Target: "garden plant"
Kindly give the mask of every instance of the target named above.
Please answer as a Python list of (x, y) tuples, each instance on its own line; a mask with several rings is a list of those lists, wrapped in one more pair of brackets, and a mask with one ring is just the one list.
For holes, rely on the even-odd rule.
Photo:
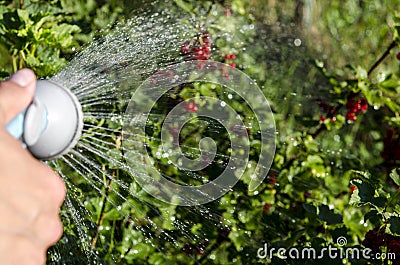
[[(159, 100), (152, 111), (155, 117), (166, 114), (176, 105), (185, 100), (184, 110), (194, 119), (180, 131), (172, 124), (170, 130), (177, 144), (194, 157), (199, 157), (199, 138), (212, 137), (218, 148), (217, 154), (210, 166), (197, 172), (207, 180), (215, 179), (224, 169), (226, 158), (231, 155), (229, 135), (219, 124), (202, 120), (197, 113), (208, 106), (201, 97), (221, 98), (239, 114), (245, 126), (250, 148), (248, 168), (235, 186), (217, 200), (198, 206), (178, 206), (160, 201), (144, 192), (132, 176), (119, 168), (119, 164), (100, 155), (91, 158), (116, 180), (105, 179), (100, 191), (94, 190), (88, 183), (92, 176), (82, 177), (60, 159), (54, 169), (67, 175), (68, 199), (61, 211), (64, 228), (63, 238), (49, 251), (47, 264), (328, 264), (400, 264), (400, 48), (400, 0), (356, 1), (329, 1), (301, 0), (297, 1), (247, 0), (198, 1), (180, 0), (166, 1), (85, 0), (0, 0), (0, 75), (5, 79), (20, 68), (32, 68), (40, 78), (53, 76), (95, 41), (100, 41), (137, 17), (159, 14), (182, 20), (192, 34), (176, 42), (171, 52), (176, 62), (199, 61), (199, 70), (207, 60), (226, 64), (218, 73), (224, 78), (230, 78), (229, 69), (237, 69), (249, 76), (259, 86), (269, 103), (275, 120), (276, 131), (275, 136), (276, 149), (268, 175), (255, 191), (249, 188), (254, 168), (260, 156), (260, 127), (253, 111), (242, 97), (212, 83), (191, 83), (175, 87)], [(161, 155), (161, 120), (149, 119), (146, 129), (147, 151), (155, 167), (175, 181), (197, 186), (204, 181), (182, 173)], [(370, 249), (369, 255), (380, 258), (345, 256), (295, 259), (275, 253), (263, 256), (265, 245), (270, 249), (313, 248), (317, 251), (330, 247), (358, 250)], [(106, 156), (112, 157), (121, 152), (121, 124), (112, 120), (93, 120), (109, 137), (103, 139), (103, 145), (110, 149)], [(112, 106), (99, 106), (99, 110), (116, 113), (125, 111), (120, 103)], [(132, 197), (117, 181), (128, 183)]]

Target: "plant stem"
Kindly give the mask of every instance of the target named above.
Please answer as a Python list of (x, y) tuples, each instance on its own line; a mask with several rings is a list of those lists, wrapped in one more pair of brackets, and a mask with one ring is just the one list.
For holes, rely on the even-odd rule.
[[(98, 220), (96, 233), (91, 243), (91, 247), (93, 250), (96, 245), (100, 231), (100, 227), (102, 224), (104, 219), (105, 213), (105, 209), (107, 201), (108, 198), (111, 191), (111, 189), (115, 175), (115, 170), (112, 171), (112, 176), (110, 179), (105, 195), (103, 199), (102, 206), (100, 213), (99, 220)], [(120, 142), (122, 135), (119, 135), (115, 141), (117, 151), (118, 149), (119, 151), (121, 144), (121, 142)], [(113, 225), (113, 232), (114, 230), (115, 226), (115, 222)], [(103, 182), (106, 183), (106, 180)], [(105, 170), (105, 168), (102, 169)], [(114, 234), (111, 235), (114, 236)], [(114, 240), (111, 241), (114, 242)]]
[(17, 58), (14, 54), (12, 57), (13, 72), (15, 73), (18, 69), (17, 64)]
[(382, 55), (374, 64), (370, 69), (368, 72), (368, 78), (371, 74), (382, 62), (390, 53), (391, 50), (397, 45), (397, 41), (395, 39), (388, 47), (384, 53)]
[(22, 49), (19, 53), (19, 68), (17, 69), (22, 69), (24, 65), (24, 55)]
[[(98, 222), (97, 223), (97, 228), (96, 233), (93, 239), (92, 238), (91, 246), (92, 250), (95, 246), (100, 232), (100, 228), (103, 222), (105, 214), (105, 209), (107, 202), (108, 197), (110, 193), (112, 184), (113, 184), (113, 178), (112, 178), (109, 183), (104, 197), (103, 199), (102, 206)], [(112, 174), (114, 178), (115, 173), (114, 170)]]

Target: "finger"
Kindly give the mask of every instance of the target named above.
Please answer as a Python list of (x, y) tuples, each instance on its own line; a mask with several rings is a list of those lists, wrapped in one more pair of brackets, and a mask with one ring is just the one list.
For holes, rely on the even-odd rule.
[(33, 225), (33, 231), (32, 238), (36, 241), (39, 246), (47, 248), (53, 245), (62, 237), (63, 231), (63, 226), (59, 216), (57, 212), (47, 213), (42, 214), (38, 217)]
[(52, 169), (47, 165), (40, 161), (36, 160), (32, 161), (38, 165), (35, 178), (35, 184), (33, 185), (38, 185), (38, 187), (35, 191), (39, 197), (46, 201), (48, 201), (47, 205), (49, 209), (54, 210), (58, 210), (63, 203), (66, 196), (66, 187), (64, 182), (62, 178)]
[(48, 179), (44, 180), (46, 181), (45, 185), (47, 190), (48, 190), (48, 195), (51, 199), (52, 201), (52, 205), (57, 208), (57, 209), (61, 207), (65, 199), (66, 195), (66, 186), (62, 178), (55, 172), (46, 165), (44, 163), (43, 165), (48, 173), (44, 176)]
[(14, 74), (6, 81), (0, 82), (0, 125), (6, 125), (10, 121), (18, 114), (29, 105), (33, 98), (36, 85), (36, 79), (35, 75), (31, 70), (27, 69), (22, 69)]

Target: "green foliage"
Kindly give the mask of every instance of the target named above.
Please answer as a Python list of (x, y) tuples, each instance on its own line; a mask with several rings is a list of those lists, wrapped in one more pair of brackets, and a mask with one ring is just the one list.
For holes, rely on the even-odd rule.
[[(78, 26), (67, 23), (66, 19), (60, 11), (55, 7), (50, 11), (47, 5), (40, 6), (34, 2), (32, 3), (28, 2), (23, 8), (16, 8), (12, 6), (0, 6), (0, 19), (2, 22), (0, 25), (0, 43), (7, 52), (4, 57), (12, 57), (3, 61), (12, 61), (12, 69), (3, 67), (3, 72), (15, 71), (26, 66), (36, 71), (38, 75), (44, 76), (56, 73), (67, 61), (61, 57), (61, 51), (71, 48), (74, 44), (73, 34), (80, 31)], [(58, 11), (62, 14), (54, 13)]]
[[(212, 60), (231, 63), (224, 55), (235, 54), (236, 66), (256, 80), (272, 106), (277, 124), (277, 149), (270, 175), (256, 191), (249, 191), (252, 170), (247, 170), (233, 190), (216, 201), (200, 207), (180, 207), (159, 202), (147, 195), (131, 177), (119, 169), (120, 161), (110, 162), (97, 158), (104, 171), (129, 184), (128, 190), (137, 194), (136, 198), (121, 199), (127, 194), (127, 190), (103, 176), (96, 176), (104, 182), (99, 191), (94, 191), (90, 184), (92, 176), (80, 176), (78, 172), (67, 172), (75, 182), (67, 188), (82, 202), (87, 212), (82, 221), (63, 210), (65, 236), (56, 247), (62, 258), (49, 257), (49, 264), (75, 263), (84, 265), (86, 256), (93, 251), (106, 262), (121, 264), (239, 264), (309, 264), (304, 261), (287, 261), (274, 256), (272, 261), (257, 258), (257, 251), (266, 242), (278, 248), (313, 246), (318, 249), (335, 244), (338, 237), (345, 236), (349, 246), (364, 248), (366, 232), (377, 227), (394, 237), (400, 235), (399, 185), (400, 145), (400, 74), (395, 52), (399, 50), (399, 18), (392, 12), (400, 3), (396, 1), (332, 1), (326, 3), (304, 0), (297, 6), (291, 1), (198, 1), (176, 0), (162, 7), (190, 14), (187, 24), (194, 26), (199, 33), (208, 32), (212, 37)], [(142, 1), (32, 1), (6, 2), (0, 7), (0, 60), (3, 78), (22, 67), (31, 67), (41, 76), (51, 75), (57, 72), (80, 46), (112, 29), (113, 23), (141, 7)], [(217, 177), (230, 153), (226, 130), (219, 130), (217, 124), (210, 125), (192, 111), (193, 120), (179, 134), (183, 151), (196, 158), (200, 138), (210, 137), (216, 140), (219, 155), (211, 167), (201, 171), (202, 179), (195, 179), (172, 166), (162, 156), (160, 138), (162, 121), (150, 118), (147, 128), (150, 163), (175, 180), (195, 185)], [(260, 152), (259, 127), (249, 106), (237, 95), (229, 95), (220, 85), (193, 83), (175, 89), (165, 98), (160, 99), (152, 114), (164, 114), (179, 102), (189, 99), (199, 108), (213, 107), (202, 101), (201, 96), (215, 97), (224, 100), (243, 117), (251, 147), (248, 168), (255, 167)], [(115, 148), (108, 151), (109, 157), (118, 157), (121, 139), (117, 131), (121, 129), (118, 122), (99, 120), (98, 125), (114, 130), (113, 139)], [(358, 114), (355, 121), (348, 119), (348, 101), (363, 99), (369, 107)], [(121, 106), (114, 106), (111, 111), (117, 111)], [(373, 264), (389, 264), (379, 260)], [(71, 202), (67, 206), (81, 207)], [(149, 8), (158, 9), (149, 3)], [(75, 260), (68, 253), (73, 252)]]

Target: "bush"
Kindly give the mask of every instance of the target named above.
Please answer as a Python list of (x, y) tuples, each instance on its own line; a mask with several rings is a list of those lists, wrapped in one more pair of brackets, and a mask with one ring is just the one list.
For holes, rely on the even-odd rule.
[[(250, 190), (251, 170), (247, 171), (233, 189), (217, 200), (201, 206), (184, 207), (161, 202), (148, 195), (123, 167), (121, 143), (121, 122), (95, 117), (89, 122), (98, 126), (91, 136), (99, 139), (97, 148), (110, 150), (106, 156), (89, 152), (86, 171), (59, 159), (52, 165), (66, 176), (69, 194), (62, 212), (65, 231), (63, 239), (49, 251), (49, 264), (85, 264), (92, 262), (127, 264), (304, 264), (310, 263), (399, 264), (399, 256), (394, 260), (345, 259), (291, 260), (278, 255), (263, 258), (256, 256), (266, 243), (275, 249), (313, 247), (318, 250), (330, 246), (341, 246), (345, 237), (347, 247), (372, 249), (372, 253), (399, 253), (400, 228), (399, 203), (400, 124), (398, 51), (399, 43), (399, 18), (392, 12), (400, 1), (373, 1), (316, 3), (316, 1), (192, 1), (155, 2), (101, 1), (3, 1), (0, 10), (0, 45), (2, 76), (7, 76), (21, 67), (32, 67), (39, 76), (52, 76), (67, 64), (67, 59), (78, 58), (77, 52), (94, 40), (101, 42), (103, 36), (113, 36), (137, 17), (151, 17), (152, 13), (168, 14), (187, 27), (176, 43), (166, 43), (162, 51), (166, 51), (154, 67), (143, 71), (136, 83), (150, 76), (160, 67), (177, 62), (197, 59), (223, 62), (250, 75), (261, 88), (272, 108), (276, 124), (276, 151), (268, 177), (255, 191)], [(176, 87), (158, 101), (147, 124), (145, 141), (151, 162), (160, 171), (175, 181), (196, 185), (216, 177), (223, 171), (231, 152), (226, 130), (198, 117), (199, 109), (208, 107), (201, 97), (206, 96), (223, 99), (242, 117), (250, 144), (250, 165), (254, 166), (260, 157), (260, 140), (259, 123), (254, 120), (254, 112), (245, 101), (236, 94), (229, 94), (223, 87), (210, 84), (191, 83)], [(176, 136), (183, 150), (193, 158), (199, 157), (199, 139), (210, 137), (217, 141), (218, 154), (209, 167), (191, 175), (168, 164), (161, 148), (161, 117), (186, 99), (185, 109), (194, 119)], [(127, 100), (121, 96), (118, 100), (85, 111), (106, 111), (117, 115), (125, 109)], [(122, 80), (120, 70), (127, 66), (119, 61), (115, 69), (103, 67), (102, 73), (112, 80)], [(138, 84), (121, 84), (127, 92)], [(98, 175), (81, 175), (91, 169)], [(141, 43), (139, 37), (131, 43)], [(171, 124), (172, 133), (177, 129)], [(142, 4), (148, 9), (145, 13)]]

